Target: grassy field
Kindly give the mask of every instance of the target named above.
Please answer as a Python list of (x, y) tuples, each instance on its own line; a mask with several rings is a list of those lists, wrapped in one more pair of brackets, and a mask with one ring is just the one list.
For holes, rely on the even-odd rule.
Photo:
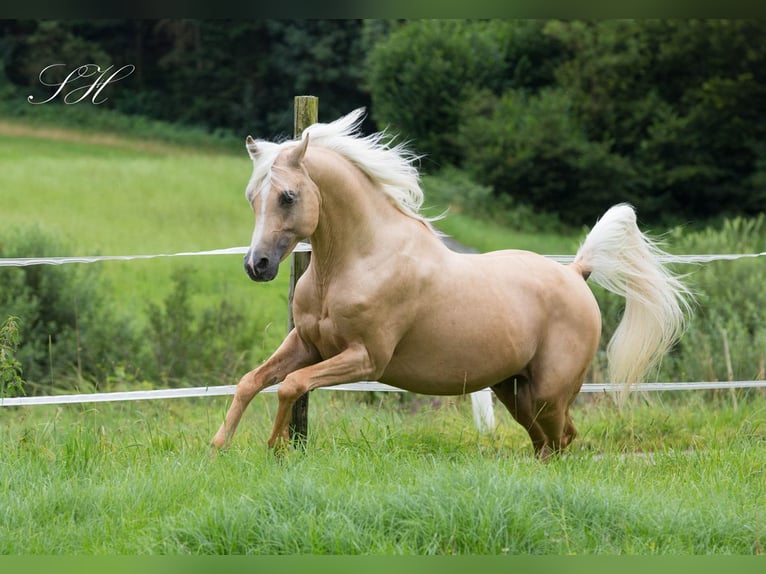
[[(581, 434), (566, 456), (544, 465), (534, 459), (525, 432), (498, 406), (499, 428), (485, 436), (474, 429), (468, 398), (399, 400), (399, 395), (362, 396), (324, 391), (312, 394), (309, 444), (306, 454), (291, 452), (278, 461), (264, 447), (275, 410), (275, 395), (260, 395), (246, 414), (231, 450), (211, 460), (207, 446), (225, 411), (229, 398), (54, 407), (1, 408), (0, 418), (0, 554), (675, 554), (762, 554), (766, 527), (766, 394), (753, 392), (657, 395), (639, 399), (621, 411), (608, 397), (579, 397), (573, 415)], [(62, 235), (75, 251), (60, 255), (158, 253), (239, 246), (248, 243), (253, 223), (242, 193), (250, 168), (247, 157), (61, 131), (55, 133), (0, 126), (0, 225), (7, 228), (34, 224)], [(198, 303), (228, 296), (273, 324), (267, 336), (253, 344), (267, 348), (284, 333), (287, 273), (272, 284), (251, 284), (242, 271), (240, 256), (101, 264), (115, 305), (138, 311), (168, 294), (174, 269), (192, 266)], [(468, 215), (457, 214), (444, 222), (445, 231), (481, 249), (515, 245), (550, 253), (573, 253), (578, 238), (514, 233), (500, 226), (476, 225)]]
[(310, 438), (306, 454), (291, 452), (278, 461), (264, 447), (275, 405), (273, 394), (255, 400), (230, 451), (210, 459), (206, 446), (226, 406), (224, 399), (5, 410), (0, 440), (0, 477), (6, 493), (0, 505), (0, 554), (37, 553), (128, 554), (713, 554), (756, 554), (763, 553), (766, 499), (763, 483), (766, 403), (762, 395), (735, 403), (725, 394), (704, 402), (699, 395), (665, 403), (656, 398), (619, 412), (607, 398), (578, 400), (575, 417), (583, 434), (566, 456), (544, 465), (533, 458), (525, 433), (502, 412), (496, 433), (480, 435), (471, 423), (470, 400), (456, 399), (434, 403), (423, 400), (406, 411), (392, 407), (390, 394), (369, 404), (329, 391), (313, 393)]
[[(150, 254), (205, 250), (246, 245), (252, 230), (252, 216), (244, 199), (244, 187), (249, 177), (249, 165), (246, 157), (204, 154), (178, 147), (164, 146), (159, 151), (150, 146), (145, 150), (128, 141), (108, 140), (112, 144), (76, 141), (76, 134), (70, 133), (73, 141), (14, 135), (0, 136), (0, 161), (2, 176), (0, 223), (5, 227), (37, 226), (59, 236), (72, 245), (74, 252), (59, 255), (117, 255)], [(124, 304), (135, 305), (138, 299), (160, 300), (170, 285), (168, 279), (173, 269), (183, 265), (198, 267), (206, 291), (215, 292), (218, 284), (242, 293), (248, 283), (241, 272), (241, 255), (220, 257), (102, 264), (106, 275), (113, 285), (115, 297)]]

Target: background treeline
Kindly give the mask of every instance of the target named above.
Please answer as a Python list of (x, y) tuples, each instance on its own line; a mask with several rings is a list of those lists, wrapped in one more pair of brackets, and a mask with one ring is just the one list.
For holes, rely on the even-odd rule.
[(292, 133), (292, 96), (307, 92), (320, 97), (322, 119), (329, 120), (362, 105), (371, 110), (366, 129), (390, 127), (426, 156), (422, 169), (433, 172), (455, 165), (512, 203), (555, 214), (566, 224), (588, 224), (610, 204), (626, 200), (635, 203), (645, 221), (698, 221), (725, 214), (754, 214), (766, 208), (766, 21), (735, 20), (501, 21), (261, 20), (68, 20), (64, 21), (0, 21), (0, 96), (19, 105), (6, 107), (6, 113), (30, 114), (27, 94), (51, 95), (39, 82), (39, 72), (49, 63), (116, 65), (135, 64), (135, 74), (108, 90), (108, 106), (121, 112), (201, 127), (210, 132), (276, 138)]

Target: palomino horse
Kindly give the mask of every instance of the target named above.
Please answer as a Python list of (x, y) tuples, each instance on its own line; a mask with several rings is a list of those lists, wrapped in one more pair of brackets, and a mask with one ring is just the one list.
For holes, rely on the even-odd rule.
[(305, 130), (301, 140), (279, 144), (247, 138), (246, 147), (255, 166), (245, 194), (255, 212), (255, 228), (244, 266), (253, 281), (270, 281), (277, 275), (278, 267), (301, 239), (309, 238), (313, 253), (310, 265), (296, 286), (293, 307), (295, 326), (268, 361), (241, 378), (225, 420), (211, 442), (214, 449), (228, 444), (249, 402), (261, 389), (278, 383), (278, 408), (268, 446), (279, 447), (286, 443), (292, 404), (305, 393), (320, 387), (373, 379), (413, 392), (436, 395), (459, 395), (490, 387), (514, 417), (529, 433), (536, 453), (543, 459), (567, 446), (577, 434), (568, 412), (600, 343), (601, 315), (587, 278), (626, 298), (624, 317), (609, 346), (611, 379), (629, 384), (638, 380), (656, 364), (681, 334), (688, 308), (688, 289), (659, 263), (663, 253), (638, 229), (633, 209), (625, 204), (612, 207), (587, 235), (572, 264), (562, 265), (535, 253), (513, 250), (468, 255), (451, 252), (419, 211), (423, 198), (414, 156), (401, 145), (392, 145), (383, 132), (362, 138), (357, 131), (364, 110), (358, 110), (329, 124), (316, 123)]

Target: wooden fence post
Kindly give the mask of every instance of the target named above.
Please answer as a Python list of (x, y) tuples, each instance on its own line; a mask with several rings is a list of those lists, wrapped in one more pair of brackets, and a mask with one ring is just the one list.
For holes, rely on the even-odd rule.
[[(291, 440), (294, 446), (305, 450), (306, 446), (308, 427), (308, 415), (309, 393), (308, 392), (296, 401), (293, 407), (289, 429)], [(304, 129), (318, 121), (318, 98), (313, 96), (295, 96), (294, 101), (294, 135), (296, 139), (300, 138)], [(291, 257), (291, 265), (288, 304), (288, 332), (294, 328), (294, 321), (292, 309), (295, 287), (299, 278), (309, 266), (311, 256), (311, 252), (294, 252)]]

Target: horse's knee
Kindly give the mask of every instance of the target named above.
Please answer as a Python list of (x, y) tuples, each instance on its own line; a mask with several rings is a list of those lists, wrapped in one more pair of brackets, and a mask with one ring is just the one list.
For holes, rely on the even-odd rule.
[(280, 385), (277, 391), (278, 400), (281, 402), (285, 402), (292, 403), (305, 394), (308, 390), (303, 382), (297, 378), (288, 376)]
[(236, 386), (234, 395), (236, 399), (245, 404), (249, 403), (258, 392), (260, 389), (256, 384), (252, 372), (242, 377)]

